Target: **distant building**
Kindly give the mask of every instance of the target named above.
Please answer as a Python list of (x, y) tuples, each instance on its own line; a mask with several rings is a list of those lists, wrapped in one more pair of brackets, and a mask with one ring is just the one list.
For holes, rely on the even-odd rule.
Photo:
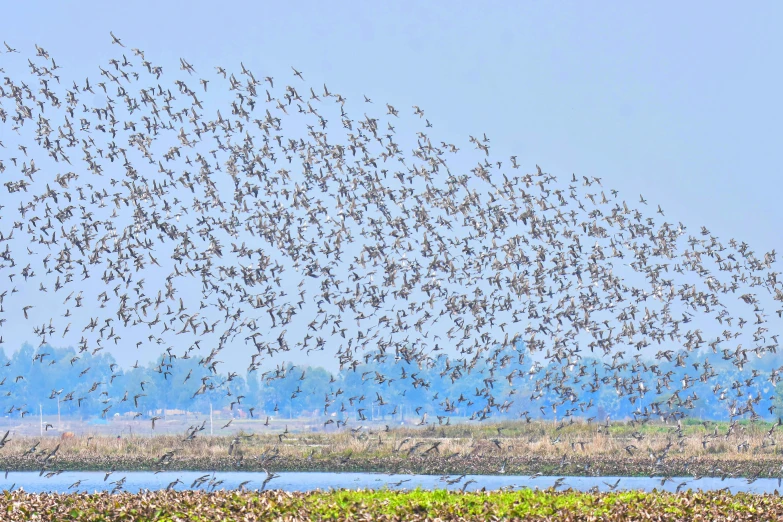
[[(165, 411), (162, 409), (157, 409), (152, 411), (154, 415), (163, 415), (167, 417), (170, 416), (183, 416), (188, 414), (189, 412), (185, 410), (175, 409), (165, 409)], [(130, 417), (136, 413), (130, 412), (129, 413)]]

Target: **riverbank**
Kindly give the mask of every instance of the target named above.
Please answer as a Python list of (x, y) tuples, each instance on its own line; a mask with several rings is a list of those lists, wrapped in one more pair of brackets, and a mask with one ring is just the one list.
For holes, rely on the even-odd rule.
[(559, 492), (550, 489), (545, 491), (482, 492), (470, 493), (431, 491), (396, 492), (387, 490), (373, 491), (367, 490), (302, 493), (290, 493), (278, 491), (256, 492), (232, 492), (164, 491), (136, 494), (32, 494), (16, 491), (0, 496), (0, 511), (7, 522), (50, 521), (88, 522), (109, 520), (158, 521), (191, 520), (317, 520), (327, 519), (391, 521), (456, 520), (560, 520), (564, 521), (601, 520), (631, 521), (708, 520), (779, 520), (783, 518), (783, 499), (777, 495), (730, 494), (723, 492), (644, 493), (639, 492), (585, 493), (571, 491)]
[[(553, 456), (515, 456), (505, 457), (501, 455), (393, 456), (374, 457), (363, 455), (348, 457), (313, 458), (288, 456), (275, 458), (254, 458), (238, 460), (228, 456), (216, 456), (173, 458), (161, 463), (159, 459), (140, 456), (102, 456), (64, 455), (47, 463), (45, 471), (105, 471), (111, 469), (119, 471), (217, 471), (326, 472), (368, 472), (396, 474), (457, 475), (484, 475), (605, 476), (667, 476), (690, 477), (779, 478), (783, 467), (783, 458), (743, 459), (724, 457), (705, 457), (685, 458), (674, 456), (659, 462), (643, 457), (631, 458), (620, 456), (599, 458), (581, 455), (559, 457)], [(40, 460), (18, 456), (3, 456), (0, 460), (0, 471), (39, 471), (44, 467)]]
[(568, 476), (701, 476), (778, 478), (783, 470), (783, 444), (775, 444), (778, 426), (762, 422), (741, 424), (731, 427), (724, 423), (685, 423), (681, 425), (614, 423), (608, 426), (582, 423), (560, 426), (542, 422), (444, 426), (420, 428), (359, 427), (332, 433), (297, 431), (284, 424), (267, 426), (259, 422), (256, 429), (219, 436), (178, 434), (121, 437), (81, 432), (68, 436), (45, 435), (41, 437), (19, 436), (12, 432), (0, 450), (0, 471), (74, 470), (101, 471), (112, 469), (128, 471), (191, 470), (233, 471), (354, 472), (492, 475), (496, 474)]

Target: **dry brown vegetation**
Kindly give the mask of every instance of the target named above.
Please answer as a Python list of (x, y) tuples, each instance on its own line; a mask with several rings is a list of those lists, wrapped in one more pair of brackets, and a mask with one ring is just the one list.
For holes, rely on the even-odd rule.
[(778, 429), (769, 423), (736, 424), (730, 431), (727, 423), (686, 423), (681, 425), (616, 423), (609, 426), (583, 423), (561, 426), (541, 422), (495, 424), (466, 424), (385, 430), (381, 426), (330, 433), (295, 432), (282, 425), (223, 436), (198, 435), (190, 441), (183, 435), (138, 436), (118, 438), (109, 436), (78, 436), (64, 440), (52, 438), (43, 440), (33, 453), (27, 452), (41, 437), (13, 437), (0, 451), (0, 466), (13, 470), (40, 470), (42, 460), (59, 443), (58, 452), (48, 463), (49, 469), (92, 470), (113, 467), (127, 470), (188, 469), (199, 470), (262, 469), (297, 471), (374, 471), (432, 473), (532, 474), (538, 472), (554, 475), (679, 475), (777, 477), (783, 463), (780, 446), (774, 441)]

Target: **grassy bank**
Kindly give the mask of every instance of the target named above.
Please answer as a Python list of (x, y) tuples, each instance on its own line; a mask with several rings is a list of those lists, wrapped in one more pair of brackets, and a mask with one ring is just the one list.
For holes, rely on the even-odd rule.
[(596, 494), (590, 493), (522, 490), (511, 492), (456, 493), (443, 491), (340, 491), (302, 494), (271, 491), (262, 493), (248, 492), (180, 492), (166, 491), (138, 494), (30, 494), (17, 491), (0, 496), (0, 511), (7, 522), (46, 521), (146, 521), (287, 520), (511, 520), (515, 519), (576, 521), (581, 520), (780, 520), (783, 516), (783, 500), (777, 495), (730, 494), (721, 492), (648, 493), (626, 492)]
[[(73, 438), (14, 436), (0, 450), (0, 470), (40, 470), (44, 461), (50, 470), (104, 470), (114, 467), (119, 470), (260, 470), (264, 468), (277, 471), (361, 471), (438, 474), (516, 474), (641, 476), (645, 475), (755, 477), (778, 477), (783, 466), (783, 446), (775, 443), (778, 428), (769, 423), (737, 424), (731, 430), (727, 424), (639, 425), (616, 423), (608, 426), (582, 423), (564, 426), (533, 422), (483, 425), (432, 426), (420, 429), (404, 428), (387, 430), (381, 426), (331, 433), (296, 432), (283, 425), (222, 436), (197, 435), (194, 439), (183, 435), (136, 436), (119, 438), (103, 435), (78, 434)], [(56, 446), (56, 453), (47, 459)]]
[[(446, 457), (431, 456), (391, 457), (375, 457), (358, 455), (350, 457), (325, 457), (314, 459), (299, 457), (281, 457), (273, 460), (253, 459), (239, 462), (228, 457), (188, 457), (162, 464), (157, 459), (144, 457), (66, 456), (51, 460), (45, 471), (105, 471), (112, 469), (119, 471), (190, 471), (221, 472), (233, 471), (312, 472), (372, 472), (393, 474), (468, 475), (495, 475), (500, 474), (530, 476), (537, 474), (551, 476), (655, 476), (747, 478), (750, 482), (755, 478), (777, 478), (782, 475), (783, 459), (760, 458), (755, 460), (702, 457), (695, 459), (670, 458), (659, 464), (647, 458), (571, 456), (565, 460), (561, 457), (515, 456), (507, 457), (490, 455)], [(40, 471), (42, 467), (40, 461), (17, 457), (0, 459), (0, 471)]]

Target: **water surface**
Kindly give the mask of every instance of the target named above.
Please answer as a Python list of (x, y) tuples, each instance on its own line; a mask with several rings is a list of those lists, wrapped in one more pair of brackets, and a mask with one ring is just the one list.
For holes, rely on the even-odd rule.
[[(114, 472), (107, 478), (105, 472), (64, 472), (48, 479), (37, 472), (9, 472), (6, 478), (0, 474), (0, 489), (21, 488), (28, 492), (89, 492), (113, 490), (123, 478), (122, 491), (133, 492), (164, 489), (177, 480), (182, 481), (173, 486), (176, 490), (191, 489), (236, 489), (244, 481), (246, 489), (260, 489), (267, 476), (264, 472), (205, 472), (183, 471), (179, 472)], [(459, 476), (453, 475), (446, 478), (438, 475), (392, 475), (377, 473), (280, 472), (279, 476), (268, 482), (267, 489), (280, 489), (293, 492), (347, 488), (392, 489), (442, 489), (474, 491), (483, 488), (487, 490), (533, 488), (545, 489), (554, 486), (558, 477), (540, 477), (496, 475), (469, 475), (451, 484), (446, 480), (455, 480)], [(703, 478), (695, 480), (686, 477), (667, 480), (662, 486), (660, 478), (638, 477), (565, 477), (558, 489), (572, 488), (584, 492), (596, 486), (600, 491), (608, 491), (616, 485), (616, 490), (675, 491), (682, 482), (681, 490), (718, 490), (727, 487), (731, 492), (770, 493), (781, 489), (778, 479), (758, 479), (750, 484), (746, 479), (730, 478), (723, 480), (719, 478)], [(200, 477), (204, 479), (203, 485), (193, 484)]]

